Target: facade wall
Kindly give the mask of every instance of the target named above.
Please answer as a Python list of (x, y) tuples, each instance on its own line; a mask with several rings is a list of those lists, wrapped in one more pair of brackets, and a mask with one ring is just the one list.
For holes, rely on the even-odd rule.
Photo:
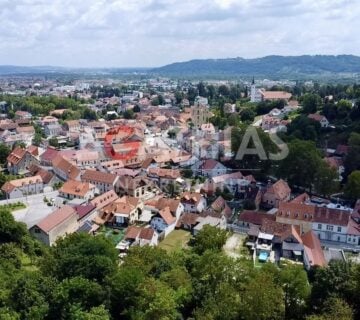
[(49, 232), (49, 245), (51, 246), (57, 239), (66, 235), (67, 234), (71, 234), (75, 232), (78, 228), (79, 224), (77, 220), (77, 214), (75, 213), (72, 215), (66, 220), (58, 225), (53, 229)]

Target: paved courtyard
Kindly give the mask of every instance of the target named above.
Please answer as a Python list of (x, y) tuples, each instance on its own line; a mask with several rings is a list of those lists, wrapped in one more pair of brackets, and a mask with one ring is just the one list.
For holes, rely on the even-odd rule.
[(0, 201), (0, 205), (2, 204), (20, 202), (24, 203), (26, 206), (26, 208), (15, 211), (13, 213), (15, 220), (23, 222), (27, 225), (28, 228), (32, 227), (32, 226), (52, 212), (58, 207), (54, 206), (48, 206), (44, 201), (44, 195), (49, 199), (56, 198), (58, 195), (58, 191), (53, 191), (51, 192), (45, 193), (14, 199), (4, 200)]

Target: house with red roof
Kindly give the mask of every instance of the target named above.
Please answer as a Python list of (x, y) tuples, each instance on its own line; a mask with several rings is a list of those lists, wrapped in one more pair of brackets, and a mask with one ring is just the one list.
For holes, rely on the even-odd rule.
[(200, 213), (205, 210), (205, 209), (207, 205), (207, 201), (205, 197), (200, 193), (196, 192), (185, 192), (181, 194), (180, 200), (181, 202), (184, 207), (184, 211), (187, 212)]
[(146, 227), (131, 226), (127, 228), (124, 238), (124, 242), (128, 242), (128, 247), (136, 245), (143, 246), (147, 245), (152, 246), (154, 246), (158, 244), (158, 234), (154, 229), (147, 227)]
[(328, 127), (329, 126), (329, 122), (325, 116), (317, 113), (313, 114), (309, 114), (308, 117), (308, 118), (313, 120), (319, 123), (320, 123), (321, 127), (324, 128)]
[(30, 146), (26, 148), (17, 147), (11, 152), (7, 158), (7, 166), (9, 173), (14, 175), (27, 173), (26, 172), (31, 165), (39, 163), (38, 158), (38, 148), (34, 146)]
[(78, 181), (74, 180), (67, 180), (59, 190), (59, 195), (64, 198), (71, 200), (74, 199), (83, 199), (87, 201), (88, 201), (94, 197), (96, 193), (99, 193), (99, 190), (93, 185), (91, 183)]
[(268, 185), (266, 190), (262, 196), (261, 202), (264, 207), (269, 208), (275, 207), (278, 208), (280, 200), (281, 201), (288, 201), (290, 198), (291, 194), (291, 190), (289, 186), (286, 181), (285, 181), (281, 179), (276, 182)]
[(35, 175), (37, 176), (28, 177), (20, 179), (17, 179), (5, 182), (1, 189), (6, 195), (7, 199), (21, 198), (27, 195), (42, 193), (44, 188), (44, 184), (41, 175)]
[(46, 166), (52, 166), (52, 161), (56, 158), (59, 153), (59, 151), (54, 148), (49, 146), (40, 156), (40, 161), (41, 165)]
[(73, 164), (67, 160), (59, 154), (53, 159), (52, 163), (53, 169), (55, 174), (61, 179), (65, 181), (69, 179), (74, 180), (78, 180), (80, 176), (81, 171)]

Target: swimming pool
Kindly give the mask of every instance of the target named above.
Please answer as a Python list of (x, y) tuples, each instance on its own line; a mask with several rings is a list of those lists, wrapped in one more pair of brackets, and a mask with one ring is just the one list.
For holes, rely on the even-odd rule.
[(266, 262), (268, 258), (268, 256), (269, 256), (267, 252), (262, 251), (261, 253), (260, 251), (259, 257), (259, 261), (262, 262)]

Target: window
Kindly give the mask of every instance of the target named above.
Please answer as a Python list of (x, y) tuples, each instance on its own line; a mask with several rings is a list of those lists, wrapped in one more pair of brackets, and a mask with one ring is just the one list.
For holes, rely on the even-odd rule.
[(329, 225), (327, 225), (326, 230), (329, 231), (333, 231), (333, 226)]
[(342, 228), (341, 227), (337, 227), (337, 231), (340, 232), (342, 231)]
[(322, 228), (322, 224), (318, 224), (318, 229), (321, 230)]

